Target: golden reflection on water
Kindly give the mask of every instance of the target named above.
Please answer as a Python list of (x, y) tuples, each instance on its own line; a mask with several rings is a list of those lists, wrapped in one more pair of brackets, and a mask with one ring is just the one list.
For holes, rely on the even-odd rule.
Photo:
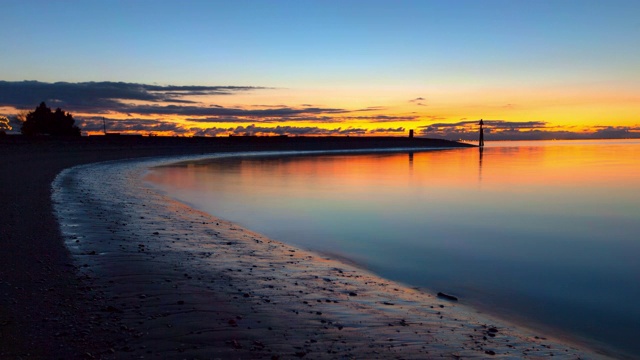
[[(573, 211), (595, 213), (580, 208), (584, 206), (604, 206), (617, 214), (632, 206), (631, 202), (640, 200), (637, 184), (640, 179), (640, 141), (627, 140), (623, 141), (569, 141), (518, 143), (494, 143), (480, 151), (475, 148), (418, 152), (341, 155), (242, 157), (200, 161), (177, 167), (167, 167), (151, 172), (148, 179), (183, 195), (190, 193), (191, 201), (196, 201), (200, 194), (216, 194), (220, 198), (266, 207), (272, 202), (286, 207), (287, 202), (293, 203), (335, 200), (336, 206), (359, 202), (376, 205), (393, 204), (392, 208), (407, 204), (407, 208), (428, 214), (436, 209), (452, 213), (456, 208), (466, 215), (482, 218), (482, 212), (469, 214), (469, 209), (455, 207), (460, 204), (470, 207), (538, 208), (539, 212)], [(545, 201), (556, 206), (546, 208)]]
[(152, 170), (147, 178), (169, 194), (202, 210), (241, 224), (276, 239), (321, 252), (335, 253), (365, 265), (380, 275), (413, 285), (446, 290), (477, 303), (496, 304), (535, 321), (585, 332), (586, 336), (603, 336), (601, 332), (587, 333), (593, 317), (599, 318), (597, 328), (611, 329), (608, 341), (640, 351), (629, 333), (640, 334), (640, 313), (633, 299), (640, 297), (640, 264), (637, 259), (640, 249), (640, 140), (576, 141), (489, 143), (481, 153), (477, 148), (416, 152), (339, 155), (244, 157), (226, 158)]
[(476, 196), (483, 196), (476, 191), (481, 188), (484, 193), (499, 196), (516, 193), (522, 196), (528, 193), (546, 191), (550, 194), (568, 191), (575, 194), (588, 191), (596, 191), (591, 196), (602, 196), (605, 190), (607, 196), (623, 196), (625, 191), (634, 189), (640, 177), (640, 143), (631, 141), (611, 142), (547, 142), (542, 147), (540, 143), (502, 143), (487, 147), (482, 151), (475, 149), (463, 149), (391, 154), (264, 157), (222, 159), (192, 163), (179, 167), (164, 167), (161, 172), (150, 172), (148, 180), (176, 189), (198, 189), (202, 191), (229, 192), (239, 191), (236, 195), (242, 199), (253, 195), (256, 199), (277, 196), (286, 188), (285, 196), (322, 197), (337, 193), (344, 198), (359, 198), (392, 196), (407, 186), (423, 190), (415, 192), (439, 198), (469, 196), (469, 191), (474, 191)]

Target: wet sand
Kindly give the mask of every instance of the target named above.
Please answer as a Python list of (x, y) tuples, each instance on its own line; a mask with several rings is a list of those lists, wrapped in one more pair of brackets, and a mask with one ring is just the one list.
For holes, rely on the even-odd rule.
[(139, 166), (103, 164), (66, 170), (57, 180), (54, 195), (63, 224), (64, 238), (54, 217), (49, 185), (64, 167), (96, 161), (141, 156), (230, 151), (230, 147), (218, 148), (129, 148), (111, 144), (106, 152), (93, 145), (83, 149), (48, 144), (20, 145), (22, 149), (3, 147), (8, 160), (2, 161), (2, 196), (12, 205), (3, 210), (1, 275), (0, 358), (282, 358), (391, 358), (474, 357), (537, 358), (551, 356), (565, 358), (600, 358), (604, 356), (495, 319), (434, 295), (381, 279), (361, 269), (283, 244), (177, 203), (142, 185)]

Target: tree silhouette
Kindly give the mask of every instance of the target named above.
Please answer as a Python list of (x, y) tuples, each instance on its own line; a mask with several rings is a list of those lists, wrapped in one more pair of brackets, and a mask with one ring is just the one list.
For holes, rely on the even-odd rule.
[(75, 121), (70, 113), (66, 113), (59, 108), (53, 113), (43, 101), (34, 111), (30, 112), (26, 115), (26, 119), (23, 123), (21, 129), (22, 134), (30, 136), (42, 134), (46, 134), (54, 136), (80, 136), (81, 134), (80, 129), (74, 125)]

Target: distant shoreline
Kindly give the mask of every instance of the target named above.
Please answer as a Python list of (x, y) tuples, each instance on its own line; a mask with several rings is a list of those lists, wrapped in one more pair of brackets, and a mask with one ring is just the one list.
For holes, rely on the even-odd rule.
[(116, 151), (123, 147), (152, 153), (155, 149), (158, 155), (179, 154), (187, 154), (197, 152), (256, 151), (298, 150), (338, 150), (361, 149), (420, 148), (474, 147), (474, 145), (439, 139), (399, 137), (344, 137), (332, 136), (324, 137), (248, 136), (212, 137), (177, 137), (120, 135), (69, 137), (57, 137), (43, 136), (27, 137), (19, 135), (0, 136), (0, 149), (7, 147), (21, 147), (25, 146), (33, 149), (62, 146), (65, 151), (74, 150), (99, 151), (112, 149)]

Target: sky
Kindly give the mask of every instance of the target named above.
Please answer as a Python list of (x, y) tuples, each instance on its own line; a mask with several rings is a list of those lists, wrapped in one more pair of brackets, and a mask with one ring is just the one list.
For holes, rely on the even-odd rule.
[(640, 2), (636, 0), (526, 0), (431, 0), (411, 1), (349, 0), (235, 1), (0, 0), (0, 115), (9, 119), (15, 133), (20, 127), (15, 115), (34, 109), (41, 102), (71, 112), (84, 134), (101, 134), (104, 122), (110, 132), (189, 136), (268, 135), (383, 135), (406, 136), (411, 128), (420, 136), (460, 139), (476, 139), (478, 119), (485, 119), (485, 140), (611, 137), (640, 137)]

